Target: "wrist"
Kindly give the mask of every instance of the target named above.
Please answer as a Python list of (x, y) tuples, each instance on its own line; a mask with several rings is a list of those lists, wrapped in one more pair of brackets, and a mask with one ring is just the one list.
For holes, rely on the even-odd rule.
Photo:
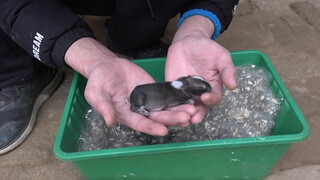
[(202, 37), (211, 38), (213, 34), (215, 31), (215, 27), (211, 20), (206, 17), (199, 15), (195, 15), (190, 17), (189, 17), (182, 22), (179, 28), (174, 37), (173, 42), (180, 40), (188, 36), (198, 37)]
[(192, 9), (184, 13), (180, 20), (179, 25), (179, 26), (187, 19), (188, 19), (193, 16), (200, 16), (209, 20), (212, 22), (215, 28), (215, 29), (211, 37), (211, 39), (215, 39), (220, 35), (222, 27), (221, 24), (220, 19), (212, 12), (208, 10), (204, 9)]
[(65, 62), (71, 67), (86, 77), (88, 77), (92, 69), (99, 64), (104, 63), (108, 63), (112, 64), (112, 63), (116, 62), (113, 60), (118, 58), (116, 55), (106, 48), (104, 46), (94, 39), (85, 37), (78, 40), (73, 43), (68, 49), (65, 55)]

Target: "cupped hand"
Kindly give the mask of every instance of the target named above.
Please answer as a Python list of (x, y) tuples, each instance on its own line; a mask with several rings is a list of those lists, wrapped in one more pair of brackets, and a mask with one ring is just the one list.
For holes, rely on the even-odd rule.
[(125, 99), (129, 98), (132, 91), (137, 85), (149, 83), (153, 83), (154, 79), (140, 67), (126, 59), (121, 59), (94, 39), (84, 37), (73, 43), (68, 49), (65, 55), (65, 62), (88, 79), (87, 85), (85, 89), (85, 97), (89, 104), (99, 112), (104, 118), (108, 126), (114, 125), (116, 121), (120, 122), (138, 131), (153, 135), (164, 135), (168, 133), (167, 127), (165, 126), (184, 124), (190, 121), (191, 118), (196, 112), (195, 108), (191, 105), (186, 105), (181, 107), (169, 108), (171, 109), (155, 112), (151, 112), (148, 118), (137, 113), (130, 111), (130, 107), (125, 101)]
[(191, 118), (196, 112), (194, 107), (190, 105), (186, 105), (182, 107), (173, 108), (169, 110), (158, 111), (156, 112), (151, 112), (148, 118), (137, 113), (130, 111), (130, 107), (125, 101), (125, 99), (129, 99), (131, 91), (139, 84), (153, 83), (154, 79), (150, 75), (137, 65), (125, 59), (116, 58), (112, 61), (102, 61), (91, 69), (88, 78), (88, 82), (85, 91), (86, 100), (103, 116), (108, 126), (114, 125), (117, 121), (126, 125), (138, 131), (153, 135), (164, 135), (168, 133), (167, 126), (170, 125), (179, 125), (190, 121)]
[(232, 61), (229, 51), (216, 42), (207, 37), (195, 35), (194, 36), (190, 35), (175, 41), (170, 47), (169, 50), (165, 70), (165, 76), (167, 81), (173, 81), (183, 76), (194, 75), (199, 75), (205, 78), (211, 85), (213, 89), (212, 92), (202, 94), (200, 98), (196, 102), (195, 106), (197, 111), (191, 118), (191, 123), (200, 123), (208, 112), (208, 108), (218, 104), (222, 100), (223, 92), (223, 83), (230, 89), (236, 89), (236, 69)]

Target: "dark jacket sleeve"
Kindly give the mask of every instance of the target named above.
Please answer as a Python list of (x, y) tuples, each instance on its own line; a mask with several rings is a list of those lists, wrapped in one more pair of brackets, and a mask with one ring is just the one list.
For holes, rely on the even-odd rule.
[[(230, 24), (232, 20), (235, 9), (239, 1), (240, 0), (204, 0), (200, 1), (193, 1), (195, 2), (189, 4), (189, 6), (182, 9), (180, 13), (182, 14), (182, 18), (185, 15), (190, 16), (190, 11), (192, 15), (198, 14), (199, 15), (204, 15), (208, 17), (208, 15), (209, 14), (205, 11), (210, 12), (218, 19), (218, 23), (220, 23), (221, 28), (219, 34), (226, 30)], [(213, 18), (209, 17), (213, 22)], [(215, 21), (214, 24), (216, 25)]]
[(65, 67), (67, 66), (64, 60), (64, 56), (68, 48), (77, 40), (83, 37), (95, 37), (86, 23), (77, 15), (58, 1), (50, 0), (0, 0), (0, 25), (2, 30), (16, 43), (31, 55), (45, 64), (54, 67)]

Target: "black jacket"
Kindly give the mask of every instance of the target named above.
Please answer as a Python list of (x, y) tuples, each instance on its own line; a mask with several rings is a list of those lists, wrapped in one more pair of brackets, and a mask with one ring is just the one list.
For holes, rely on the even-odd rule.
[[(77, 14), (82, 14), (81, 10), (87, 7), (79, 7), (78, 1), (67, 0), (63, 1), (53, 0), (0, 0), (0, 24), (1, 28), (10, 38), (27, 52), (45, 64), (54, 67), (65, 67), (64, 56), (67, 50), (73, 42), (83, 37), (95, 37), (88, 26)], [(114, 3), (113, 12), (111, 23), (114, 25), (109, 28), (109, 35), (118, 36), (119, 41), (128, 39), (123, 32), (119, 35), (118, 28), (134, 27), (138, 30), (140, 28), (149, 29), (150, 37), (157, 37), (163, 35), (163, 29), (167, 24), (170, 18), (174, 17), (178, 13), (183, 13), (192, 9), (204, 9), (212, 12), (219, 18), (222, 28), (221, 33), (228, 27), (232, 19), (233, 9), (239, 0), (205, 0), (201, 1), (193, 0), (115, 0)], [(99, 2), (99, 0), (89, 1), (90, 3)], [(108, 0), (100, 0), (102, 2)], [(159, 33), (156, 29), (160, 29)]]

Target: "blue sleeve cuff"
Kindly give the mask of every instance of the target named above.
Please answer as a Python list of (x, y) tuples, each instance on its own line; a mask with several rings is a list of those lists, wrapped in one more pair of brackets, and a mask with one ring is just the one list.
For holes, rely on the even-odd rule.
[(214, 14), (210, 11), (202, 9), (193, 9), (184, 13), (179, 22), (179, 28), (185, 19), (186, 19), (192, 16), (197, 15), (201, 15), (206, 17), (210, 19), (213, 23), (215, 27), (215, 31), (211, 39), (215, 40), (220, 34), (221, 32), (221, 24), (219, 18)]

